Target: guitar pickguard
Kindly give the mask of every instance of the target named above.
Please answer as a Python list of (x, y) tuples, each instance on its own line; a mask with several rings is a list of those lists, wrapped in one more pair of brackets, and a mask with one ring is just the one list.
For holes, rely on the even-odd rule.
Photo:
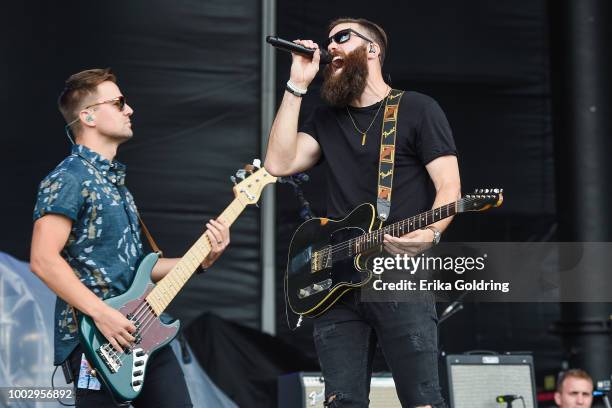
[(366, 204), (357, 209), (346, 218), (340, 221), (313, 219), (306, 222), (299, 227), (290, 245), (286, 279), (287, 285), (287, 296), (290, 306), (294, 312), (302, 314), (302, 310), (308, 311), (320, 308), (333, 293), (346, 291), (345, 287), (357, 287), (369, 280), (369, 272), (355, 268), (355, 254), (351, 252), (351, 248), (344, 242), (369, 232), (373, 223), (374, 209), (372, 205)]

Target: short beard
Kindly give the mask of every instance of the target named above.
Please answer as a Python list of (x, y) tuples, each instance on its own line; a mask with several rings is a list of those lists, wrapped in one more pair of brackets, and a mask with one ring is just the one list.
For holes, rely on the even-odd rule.
[(324, 70), (324, 80), (321, 89), (321, 96), (324, 101), (332, 106), (339, 108), (343, 108), (349, 105), (353, 101), (360, 97), (365, 89), (368, 71), (366, 46), (363, 46), (356, 49), (352, 52), (343, 56), (344, 65), (340, 74), (334, 75), (334, 69), (331, 63), (326, 66)]

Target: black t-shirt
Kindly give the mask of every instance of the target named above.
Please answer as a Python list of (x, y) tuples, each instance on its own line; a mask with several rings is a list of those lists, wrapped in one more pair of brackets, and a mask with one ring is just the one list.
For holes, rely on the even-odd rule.
[[(328, 182), (327, 216), (331, 218), (341, 218), (347, 215), (353, 208), (367, 201), (376, 207), (376, 197), (382, 121), (384, 105), (381, 109), (367, 134), (365, 145), (362, 146), (362, 134), (356, 130), (345, 108), (340, 109), (327, 106), (319, 106), (303, 124), (299, 130), (312, 136), (320, 145), (323, 160), (328, 164), (327, 176)], [(438, 157), (457, 153), (451, 130), (444, 113), (436, 101), (426, 95), (415, 92), (405, 92), (400, 103), (397, 126), (395, 164), (390, 216), (387, 222), (393, 222), (404, 219), (430, 209), (435, 195), (433, 184), (425, 167), (426, 164)], [(362, 108), (348, 107), (357, 127), (363, 131), (367, 129), (382, 102)]]

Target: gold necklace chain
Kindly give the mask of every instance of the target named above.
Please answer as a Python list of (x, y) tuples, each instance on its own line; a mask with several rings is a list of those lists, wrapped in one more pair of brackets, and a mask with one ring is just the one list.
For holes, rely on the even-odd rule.
[(391, 89), (389, 89), (389, 90), (381, 102), (377, 111), (374, 117), (369, 125), (365, 131), (363, 131), (357, 126), (355, 121), (350, 113), (350, 111), (347, 104), (346, 109), (347, 113), (354, 127), (357, 131), (358, 133), (362, 135), (362, 140), (361, 145), (364, 146), (366, 141), (367, 133), (370, 129), (374, 123), (383, 105), (391, 91)]

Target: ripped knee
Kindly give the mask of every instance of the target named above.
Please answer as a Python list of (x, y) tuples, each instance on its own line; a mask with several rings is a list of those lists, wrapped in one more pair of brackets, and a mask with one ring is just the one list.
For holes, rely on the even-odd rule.
[(342, 393), (336, 392), (335, 393), (331, 393), (327, 398), (323, 405), (326, 407), (331, 407), (329, 408), (339, 407), (341, 402), (343, 398), (344, 397)]

